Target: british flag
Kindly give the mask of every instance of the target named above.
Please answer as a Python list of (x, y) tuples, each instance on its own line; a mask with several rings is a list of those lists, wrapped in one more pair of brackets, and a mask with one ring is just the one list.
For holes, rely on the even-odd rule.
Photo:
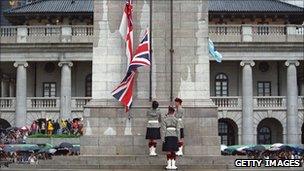
[(150, 46), (149, 35), (149, 31), (147, 28), (142, 39), (136, 50), (135, 54), (128, 68), (128, 70), (129, 72), (135, 70), (139, 67), (144, 66), (149, 66), (151, 65), (150, 52)]
[(113, 97), (119, 101), (126, 107), (126, 112), (129, 110), (132, 104), (133, 98), (132, 100), (133, 91), (133, 87), (135, 79), (136, 71), (130, 71), (132, 72), (128, 72), (124, 79), (121, 82), (112, 92)]
[(133, 56), (132, 57), (133, 49), (133, 21), (132, 17), (133, 9), (132, 0), (126, 0), (126, 2), (122, 18), (121, 23), (119, 29), (119, 31), (126, 43), (126, 55), (128, 59), (128, 63), (129, 65), (132, 60)]

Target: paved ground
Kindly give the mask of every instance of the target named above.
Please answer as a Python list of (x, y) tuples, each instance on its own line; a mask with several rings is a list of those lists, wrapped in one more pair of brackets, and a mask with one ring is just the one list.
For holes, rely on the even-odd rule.
[[(18, 169), (12, 168), (14, 169), (6, 168), (0, 168), (1, 171), (59, 171), (57, 170), (62, 171), (162, 171), (166, 169), (163, 169), (124, 169), (34, 169), (36, 170), (30, 169)], [(251, 169), (245, 168), (241, 168), (239, 169), (217, 169), (181, 169), (183, 170), (179, 169), (178, 171), (285, 171), (289, 170), (296, 171), (303, 171), (304, 169), (302, 168), (287, 169), (285, 168), (266, 168), (268, 169), (263, 168)]]

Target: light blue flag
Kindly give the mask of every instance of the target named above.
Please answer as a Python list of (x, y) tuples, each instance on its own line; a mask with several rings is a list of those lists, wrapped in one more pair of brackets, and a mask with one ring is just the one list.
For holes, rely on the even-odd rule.
[(208, 42), (208, 47), (210, 55), (218, 62), (220, 63), (222, 60), (222, 55), (216, 50), (212, 41), (211, 40), (210, 38)]

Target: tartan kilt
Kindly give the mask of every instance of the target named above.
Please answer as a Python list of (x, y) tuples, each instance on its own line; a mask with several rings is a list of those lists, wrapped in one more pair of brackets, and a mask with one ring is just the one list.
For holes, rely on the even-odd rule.
[(172, 136), (167, 136), (169, 137), (165, 137), (165, 141), (163, 142), (162, 151), (171, 152), (175, 152), (179, 150), (178, 143), (178, 137)]
[(146, 139), (153, 139), (154, 140), (161, 139), (160, 130), (160, 128), (147, 128), (146, 135)]

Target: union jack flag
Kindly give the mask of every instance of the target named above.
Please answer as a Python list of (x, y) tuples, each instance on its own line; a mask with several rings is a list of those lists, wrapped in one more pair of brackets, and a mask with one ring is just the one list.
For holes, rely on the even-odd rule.
[(149, 66), (151, 65), (150, 52), (149, 32), (149, 31), (147, 28), (142, 39), (136, 50), (135, 54), (128, 68), (128, 70), (129, 72), (135, 70), (139, 67), (144, 66)]
[(128, 59), (128, 64), (130, 64), (132, 60), (133, 56), (132, 57), (133, 49), (133, 21), (132, 17), (133, 9), (132, 0), (126, 0), (124, 11), (119, 29), (119, 31), (126, 43), (126, 55)]
[(124, 79), (121, 82), (112, 92), (113, 97), (119, 101), (126, 107), (126, 113), (130, 108), (131, 106), (133, 101), (132, 97), (133, 93), (133, 87), (135, 79), (134, 80), (136, 73), (135, 71), (130, 71), (132, 72), (128, 72)]

